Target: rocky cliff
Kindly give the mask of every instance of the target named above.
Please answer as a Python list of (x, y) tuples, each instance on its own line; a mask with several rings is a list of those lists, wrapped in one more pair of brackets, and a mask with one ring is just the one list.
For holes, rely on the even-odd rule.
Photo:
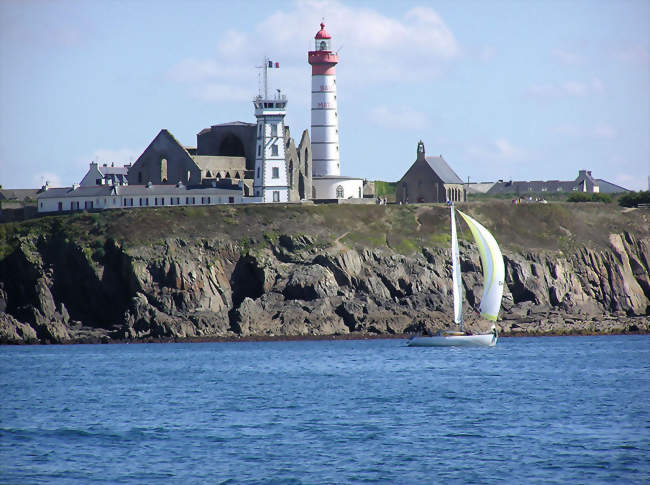
[[(200, 234), (177, 233), (142, 238), (153, 231), (143, 229), (138, 238), (112, 237), (121, 233), (107, 222), (101, 231), (96, 228), (106, 221), (95, 218), (85, 234), (74, 237), (60, 220), (47, 226), (47, 231), (16, 229), (0, 263), (0, 343), (18, 343), (168, 339), (399, 334), (440, 329), (451, 322), (451, 284), (449, 252), (444, 243), (418, 246), (404, 252), (405, 244), (369, 244), (342, 237), (322, 238), (332, 227), (319, 226), (311, 233), (291, 231), (250, 233), (240, 240), (217, 230)], [(502, 314), (498, 325), (502, 334), (521, 335), (650, 331), (650, 239), (644, 230), (608, 233), (600, 246), (574, 240), (570, 248), (530, 250), (504, 245), (506, 280)], [(474, 244), (461, 239), (461, 262), (465, 292), (465, 315), (470, 328), (483, 331), (488, 324), (475, 316), (482, 290), (481, 265)], [(414, 218), (414, 235), (421, 227), (429, 211), (445, 210), (432, 207), (395, 215)], [(385, 242), (396, 237), (388, 230), (382, 236)], [(444, 236), (446, 227), (443, 222), (438, 233)], [(99, 233), (88, 246), (92, 231)]]

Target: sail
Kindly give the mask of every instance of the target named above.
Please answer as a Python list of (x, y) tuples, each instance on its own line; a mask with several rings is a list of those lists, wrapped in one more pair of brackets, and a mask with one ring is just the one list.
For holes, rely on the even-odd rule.
[(503, 291), (505, 272), (503, 257), (496, 241), (489, 231), (475, 220), (462, 212), (458, 211), (468, 225), (479, 248), (481, 261), (483, 266), (484, 288), (480, 306), (481, 316), (486, 319), (496, 321), (500, 309)]
[(451, 209), (451, 246), (452, 268), (453, 303), (454, 305), (454, 322), (460, 325), (462, 331), (462, 283), (460, 269), (458, 244), (455, 217), (455, 210), (452, 204)]

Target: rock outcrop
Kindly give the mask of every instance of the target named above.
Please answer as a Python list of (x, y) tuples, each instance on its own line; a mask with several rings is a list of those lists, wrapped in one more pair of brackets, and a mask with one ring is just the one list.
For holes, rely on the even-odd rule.
[[(374, 335), (432, 331), (447, 326), (451, 319), (451, 284), (448, 250), (429, 248), (407, 257), (387, 249), (353, 249), (337, 244), (323, 250), (308, 236), (284, 235), (254, 246), (215, 239), (170, 238), (154, 244), (125, 248), (108, 239), (97, 259), (72, 242), (58, 238), (23, 237), (15, 250), (0, 262), (0, 343), (57, 343), (86, 341), (345, 335), (350, 333)], [(650, 241), (625, 233), (610, 235), (610, 250), (577, 249), (571, 254), (540, 252), (515, 253), (505, 250), (506, 282), (500, 326), (502, 333), (514, 335), (650, 331)], [(475, 310), (481, 298), (482, 278), (478, 254), (474, 247), (461, 241), (461, 259), (468, 326), (477, 330), (485, 329), (486, 322), (478, 321)]]

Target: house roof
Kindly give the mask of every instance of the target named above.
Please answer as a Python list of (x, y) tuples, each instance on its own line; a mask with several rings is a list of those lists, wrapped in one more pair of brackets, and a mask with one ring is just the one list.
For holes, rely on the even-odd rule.
[(103, 166), (98, 166), (98, 170), (104, 175), (122, 175), (127, 176), (129, 167), (121, 166), (115, 166), (101, 165)]
[(614, 193), (629, 192), (630, 190), (609, 182), (602, 179), (595, 179), (596, 183), (598, 184), (600, 193)]
[(497, 182), (488, 190), (487, 194), (518, 194), (531, 193), (554, 192), (571, 192), (580, 183), (575, 181), (568, 181), (551, 180), (547, 181), (519, 181)]
[(198, 133), (199, 135), (210, 132), (214, 128), (219, 127), (236, 126), (240, 126), (255, 127), (257, 123), (251, 123), (239, 121), (233, 121), (235, 122), (224, 123), (212, 125), (208, 128), (205, 128)]
[(40, 189), (0, 189), (0, 200), (6, 200), (23, 201), (28, 198), (35, 199), (40, 191)]
[(137, 197), (164, 195), (194, 196), (199, 195), (241, 195), (243, 189), (237, 186), (233, 186), (229, 188), (205, 186), (199, 186), (153, 185), (105, 186), (80, 186), (76, 188), (71, 187), (57, 188), (51, 188), (39, 194), (38, 199), (69, 197), (107, 197), (115, 194), (123, 196), (139, 196)]
[(88, 197), (107, 196), (111, 195), (111, 191), (114, 186), (102, 185), (98, 185), (96, 186), (79, 186), (75, 188), (71, 187), (54, 188), (50, 188), (42, 192), (38, 195), (38, 199), (56, 198), (65, 197)]
[(463, 184), (463, 182), (453, 170), (441, 156), (437, 157), (425, 157), (426, 162), (444, 183), (453, 184)]

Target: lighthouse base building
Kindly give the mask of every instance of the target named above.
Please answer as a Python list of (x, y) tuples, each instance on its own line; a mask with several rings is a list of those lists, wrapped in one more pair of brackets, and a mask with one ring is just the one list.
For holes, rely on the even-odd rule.
[(324, 199), (328, 200), (337, 199), (350, 199), (363, 198), (363, 179), (343, 176), (324, 176), (320, 177), (312, 177), (312, 199)]

